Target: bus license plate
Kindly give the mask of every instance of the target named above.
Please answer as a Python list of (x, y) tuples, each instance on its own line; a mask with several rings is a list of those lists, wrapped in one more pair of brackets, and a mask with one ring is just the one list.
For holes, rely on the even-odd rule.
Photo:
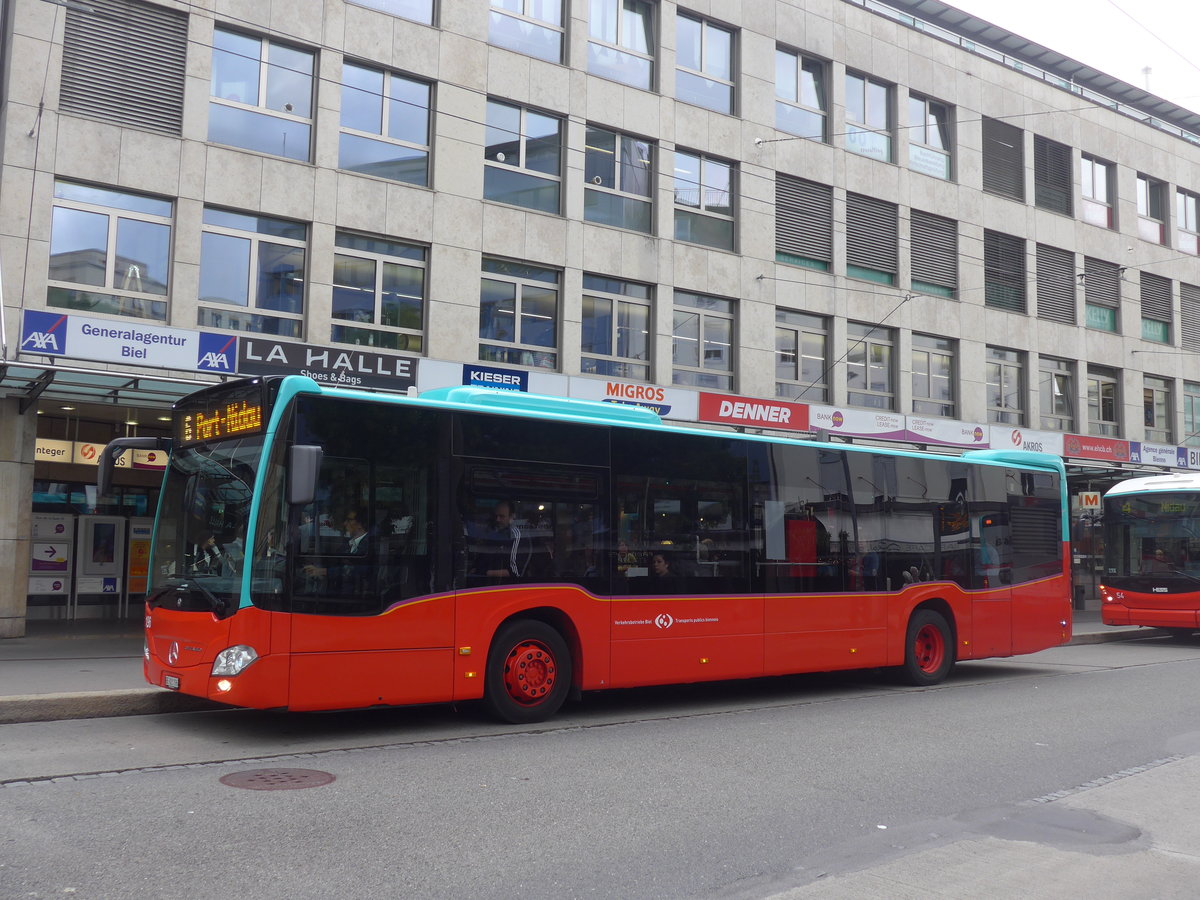
[(165, 674), (164, 677), (164, 686), (169, 689), (174, 690), (179, 690), (180, 686), (180, 677), (175, 675)]

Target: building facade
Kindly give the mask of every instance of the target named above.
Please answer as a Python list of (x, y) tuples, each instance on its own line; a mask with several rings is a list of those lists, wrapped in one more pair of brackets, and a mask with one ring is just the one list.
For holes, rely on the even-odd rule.
[(135, 614), (162, 454), (131, 460), (111, 498), (95, 495), (95, 449), (117, 434), (165, 434), (166, 409), (187, 391), (230, 375), (294, 372), (375, 389), (411, 391), (464, 382), (646, 404), (679, 421), (940, 448), (1031, 447), (1063, 455), (1083, 508), (1077, 538), (1079, 596), (1087, 603), (1095, 561), (1088, 507), (1109, 482), (1145, 468), (1200, 467), (1200, 117), (933, 0), (491, 0), (265, 0), (259, 4), (123, 0), (12, 0), (4, 5), (0, 166), (0, 284), (4, 288), (0, 369), (0, 509), (0, 583), (0, 636), (22, 635), (26, 619)]

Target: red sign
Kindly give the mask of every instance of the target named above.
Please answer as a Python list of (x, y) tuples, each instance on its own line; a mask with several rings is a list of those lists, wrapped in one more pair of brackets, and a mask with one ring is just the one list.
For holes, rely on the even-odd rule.
[(809, 407), (805, 404), (747, 398), (725, 395), (700, 393), (698, 421), (793, 431), (809, 431)]
[(1128, 441), (1089, 436), (1066, 434), (1064, 438), (1064, 456), (1072, 457), (1123, 462), (1128, 462), (1130, 458), (1130, 445)]

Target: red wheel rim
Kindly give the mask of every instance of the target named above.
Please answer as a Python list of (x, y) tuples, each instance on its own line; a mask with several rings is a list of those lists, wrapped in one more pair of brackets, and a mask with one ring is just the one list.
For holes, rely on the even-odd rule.
[(930, 623), (920, 628), (915, 638), (913, 650), (917, 665), (922, 672), (929, 674), (937, 672), (943, 664), (946, 650), (945, 643), (941, 630)]
[(519, 643), (510, 651), (504, 665), (504, 686), (511, 699), (524, 706), (532, 706), (544, 701), (552, 693), (557, 677), (557, 664), (553, 653), (544, 643), (534, 640), (527, 640)]

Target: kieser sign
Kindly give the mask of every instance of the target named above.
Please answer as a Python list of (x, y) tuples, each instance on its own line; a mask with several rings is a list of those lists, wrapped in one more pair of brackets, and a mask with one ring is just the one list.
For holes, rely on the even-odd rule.
[(705, 393), (700, 393), (698, 420), (706, 422), (804, 432), (809, 430), (809, 414), (808, 405)]
[(403, 391), (416, 384), (416, 358), (391, 356), (368, 351), (335, 348), (242, 337), (239, 343), (238, 373), (249, 375), (302, 374), (321, 384), (342, 387), (372, 387)]
[(113, 321), (37, 310), (25, 310), (22, 319), (21, 352), (114, 363), (150, 366), (173, 369), (190, 368), (194, 370), (230, 374), (234, 372), (236, 336), (223, 334)]

